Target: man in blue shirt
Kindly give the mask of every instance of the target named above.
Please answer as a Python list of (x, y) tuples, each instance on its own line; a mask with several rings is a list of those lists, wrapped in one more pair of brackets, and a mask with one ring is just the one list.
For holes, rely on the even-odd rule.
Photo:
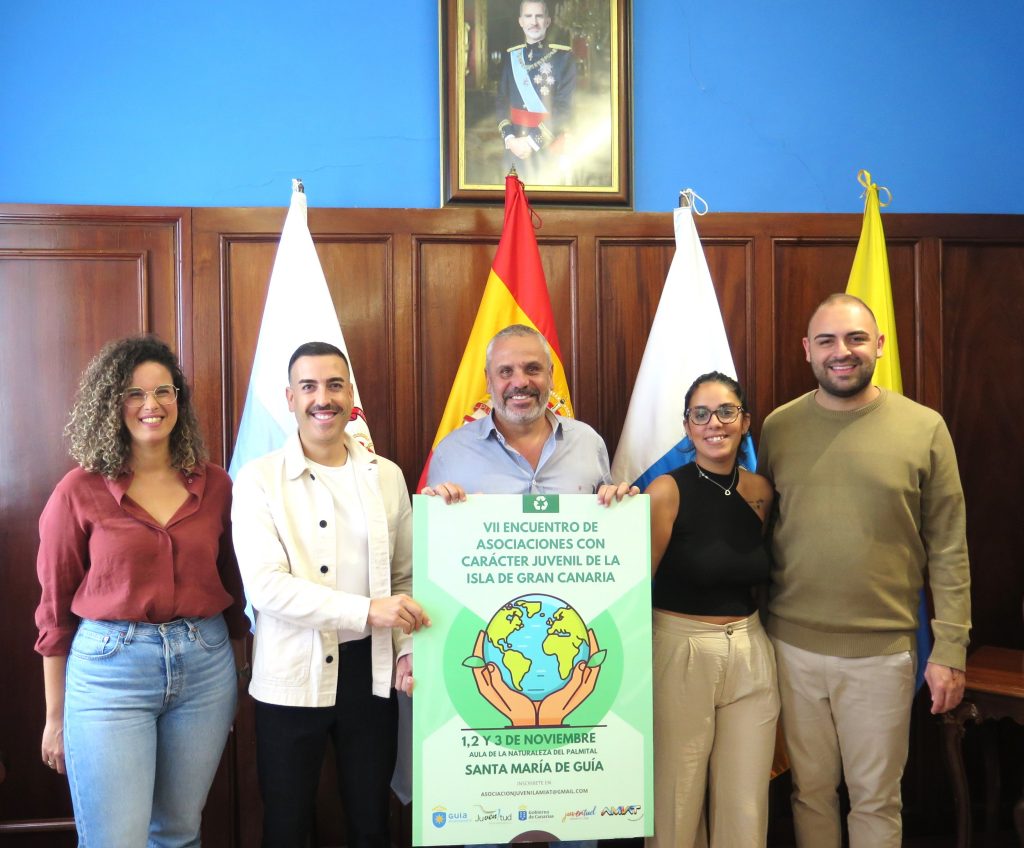
[(441, 441), (432, 455), (425, 493), (443, 497), (446, 503), (464, 501), (466, 493), (503, 494), (555, 493), (560, 494), (597, 493), (603, 504), (620, 499), (631, 490), (627, 484), (612, 485), (608, 453), (602, 438), (586, 423), (555, 415), (546, 408), (553, 383), (553, 365), (546, 341), (538, 331), (522, 324), (504, 328), (489, 342), (486, 355), (485, 372), (493, 407), (490, 414), (456, 429)]
[[(626, 483), (612, 484), (607, 449), (601, 437), (591, 427), (579, 421), (554, 415), (546, 408), (553, 383), (553, 365), (547, 344), (540, 332), (521, 323), (501, 329), (487, 345), (485, 372), (492, 401), (492, 413), (458, 428), (443, 439), (433, 453), (423, 494), (441, 496), (447, 504), (465, 501), (467, 494), (567, 494), (596, 493), (601, 504), (608, 505), (640, 490)], [(551, 843), (566, 848), (594, 848), (596, 841)]]

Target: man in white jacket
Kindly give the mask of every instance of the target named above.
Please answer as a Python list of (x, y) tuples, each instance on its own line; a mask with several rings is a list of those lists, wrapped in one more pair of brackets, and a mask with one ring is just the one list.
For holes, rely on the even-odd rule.
[(235, 482), (232, 515), (234, 543), (247, 595), (257, 613), (251, 694), (256, 701), (257, 768), (264, 807), (263, 848), (298, 848), (306, 844), (320, 770), (328, 738), (334, 743), (340, 791), (352, 846), (388, 846), (388, 788), (395, 759), (397, 706), (393, 686), (410, 693), (412, 685), (411, 633), (430, 622), (421, 607), (407, 593), (411, 587), (411, 505), (402, 472), (395, 464), (367, 450), (344, 431), (354, 402), (347, 358), (333, 345), (313, 341), (299, 347), (289, 361), (286, 398), (299, 426), (283, 448), (246, 464)]

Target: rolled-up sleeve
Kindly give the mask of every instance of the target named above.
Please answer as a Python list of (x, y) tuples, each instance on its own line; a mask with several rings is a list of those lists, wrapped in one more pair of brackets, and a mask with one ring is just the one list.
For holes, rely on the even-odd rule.
[(34, 649), (43, 656), (67, 655), (80, 620), (71, 611), (72, 601), (85, 576), (88, 565), (88, 531), (69, 497), (68, 489), (62, 481), (51, 495), (39, 519), (40, 543), (37, 558), (37, 573), (41, 588), (41, 598), (35, 614), (35, 621), (39, 634)]

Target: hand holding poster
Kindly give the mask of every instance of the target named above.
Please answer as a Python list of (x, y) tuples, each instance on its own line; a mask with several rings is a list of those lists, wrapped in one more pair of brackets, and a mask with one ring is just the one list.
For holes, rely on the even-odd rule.
[(417, 845), (626, 837), (650, 835), (652, 791), (650, 553), (648, 498), (639, 495), (605, 509), (593, 495), (471, 495), (464, 504), (445, 505), (440, 498), (417, 496), (414, 511), (414, 593), (429, 611), (434, 625), (415, 636), (413, 843)]

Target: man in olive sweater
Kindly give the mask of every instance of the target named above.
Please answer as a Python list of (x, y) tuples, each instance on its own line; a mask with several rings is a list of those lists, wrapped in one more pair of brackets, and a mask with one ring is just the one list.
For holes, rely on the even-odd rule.
[[(927, 661), (925, 674), (935, 714), (954, 708), (962, 698), (970, 616), (969, 581), (964, 501), (951, 437), (938, 413), (870, 383), (885, 341), (869, 308), (857, 298), (839, 293), (826, 299), (812, 315), (803, 345), (819, 388), (773, 411), (763, 426), (758, 470), (772, 480), (778, 493), (772, 540), (774, 559), (768, 626), (777, 654), (784, 731), (793, 772), (793, 807), (797, 844), (803, 848), (839, 848), (841, 840), (837, 786), (844, 776), (852, 805), (848, 823), (851, 848), (898, 848), (901, 843), (900, 782), (907, 755), (916, 661)], [(934, 648), (929, 657), (915, 657), (918, 597), (926, 576), (934, 599)]]

